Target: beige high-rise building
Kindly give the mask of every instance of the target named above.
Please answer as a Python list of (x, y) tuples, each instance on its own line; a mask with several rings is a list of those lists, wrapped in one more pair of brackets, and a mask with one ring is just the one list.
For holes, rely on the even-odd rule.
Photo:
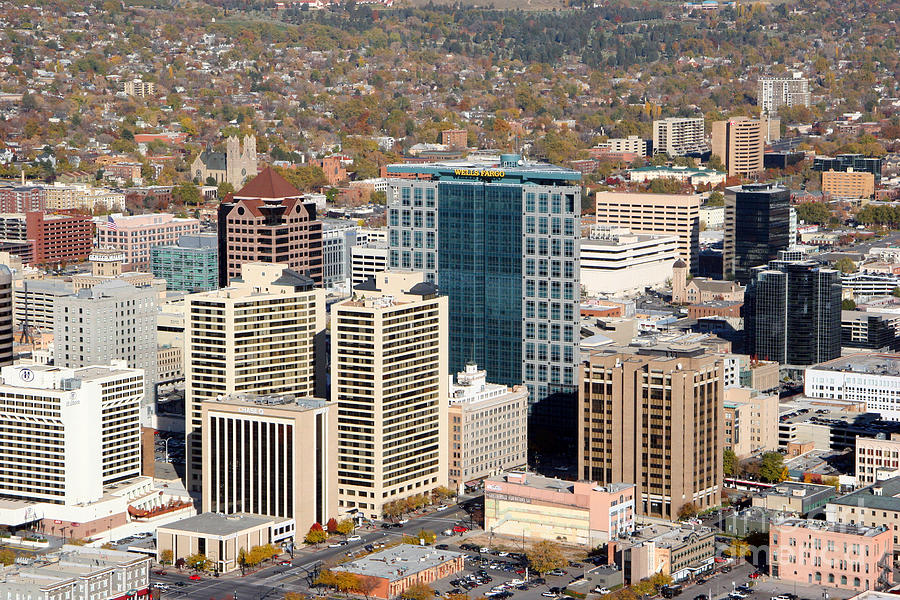
[(628, 228), (632, 233), (645, 234), (673, 235), (678, 238), (678, 254), (687, 263), (689, 270), (695, 265), (699, 255), (700, 207), (703, 200), (702, 195), (662, 194), (600, 191), (596, 195), (596, 220), (598, 224)]
[(337, 471), (335, 447), (337, 436), (337, 411), (323, 399), (273, 395), (235, 394), (202, 402), (203, 482), (203, 512), (226, 513), (249, 513), (294, 520), (294, 533), (301, 538), (315, 522), (323, 524), (337, 515)]
[(670, 157), (681, 156), (691, 152), (699, 152), (707, 149), (704, 127), (704, 117), (688, 118), (682, 118), (672, 117), (660, 120), (654, 120), (652, 137), (654, 153), (667, 153)]
[(746, 117), (735, 117), (725, 121), (717, 121), (712, 124), (712, 154), (718, 156), (725, 165), (729, 176), (741, 175), (745, 176), (754, 175), (763, 171), (763, 156), (768, 127), (767, 123), (763, 121)]
[(605, 484), (623, 482), (636, 484), (635, 502), (637, 514), (675, 520), (683, 506), (691, 502), (701, 510), (718, 504), (722, 485), (723, 369), (721, 358), (704, 353), (698, 348), (680, 352), (670, 351), (670, 356), (620, 353), (610, 350), (593, 352), (583, 364), (579, 403), (581, 425), (578, 429), (579, 473), (581, 478)]
[(345, 514), (355, 512), (372, 519), (381, 517), (384, 503), (429, 491), (448, 484), (447, 378), (448, 308), (447, 298), (438, 296), (434, 285), (425, 281), (423, 272), (384, 272), (356, 287), (352, 298), (333, 305), (331, 322), (331, 400), (338, 412), (338, 493), (339, 511)]
[(188, 492), (201, 492), (202, 448), (200, 431), (202, 426), (202, 402), (237, 393), (250, 394), (292, 394), (298, 397), (316, 396), (316, 385), (324, 388), (324, 372), (316, 373), (316, 365), (324, 366), (324, 360), (315, 361), (316, 348), (324, 338), (325, 319), (324, 290), (315, 288), (312, 280), (278, 263), (244, 263), (241, 278), (225, 288), (190, 295), (185, 298), (185, 356), (186, 467)]

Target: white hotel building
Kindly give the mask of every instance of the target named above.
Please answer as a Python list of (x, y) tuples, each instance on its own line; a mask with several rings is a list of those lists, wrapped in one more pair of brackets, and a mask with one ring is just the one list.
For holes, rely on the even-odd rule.
[(679, 256), (678, 237), (671, 235), (634, 234), (627, 227), (593, 226), (589, 237), (581, 240), (580, 280), (588, 296), (641, 292), (648, 286), (663, 285), (672, 275), (672, 268)]
[(866, 412), (879, 413), (884, 420), (900, 421), (900, 354), (886, 353), (860, 353), (839, 358), (806, 368), (804, 376), (804, 393), (807, 397), (860, 402), (866, 402)]

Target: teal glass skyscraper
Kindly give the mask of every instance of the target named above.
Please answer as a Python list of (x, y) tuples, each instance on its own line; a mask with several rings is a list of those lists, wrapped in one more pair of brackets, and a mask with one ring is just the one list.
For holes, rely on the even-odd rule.
[(493, 381), (510, 385), (526, 384), (529, 389), (533, 415), (546, 413), (546, 425), (556, 418), (567, 422), (569, 405), (573, 414), (570, 426), (574, 425), (574, 398), (577, 394), (579, 306), (580, 173), (551, 165), (523, 162), (518, 155), (503, 155), (499, 163), (454, 162), (387, 166), (388, 174), (417, 178), (392, 180), (388, 204), (389, 268), (422, 270), (449, 299), (449, 371), (461, 371), (470, 360), (484, 367)]
[(168, 290), (178, 290), (192, 293), (218, 289), (218, 261), (217, 240), (215, 235), (201, 235), (183, 235), (174, 246), (155, 246), (151, 248), (151, 272), (157, 277), (165, 279)]

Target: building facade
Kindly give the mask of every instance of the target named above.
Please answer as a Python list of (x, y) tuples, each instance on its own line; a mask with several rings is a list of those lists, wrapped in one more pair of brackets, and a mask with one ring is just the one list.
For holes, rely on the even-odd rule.
[(218, 288), (218, 245), (216, 235), (182, 235), (174, 245), (156, 246), (151, 247), (150, 270), (154, 276), (164, 279), (166, 283), (166, 289), (190, 292), (209, 291)]
[(404, 591), (416, 584), (428, 585), (462, 571), (464, 567), (465, 554), (446, 550), (438, 550), (427, 547), (402, 544), (335, 567), (333, 571), (340, 573), (348, 573), (373, 582), (373, 590), (367, 593), (374, 598), (388, 600), (402, 596)]
[(810, 106), (809, 81), (799, 72), (794, 72), (791, 77), (759, 77), (757, 87), (757, 103), (762, 113), (767, 114), (776, 114), (781, 106)]
[(701, 509), (718, 505), (722, 484), (723, 376), (722, 362), (718, 357), (705, 354), (699, 348), (685, 356), (658, 356), (601, 351), (592, 353), (583, 363), (580, 402), (578, 472), (580, 477), (605, 484), (623, 482), (635, 484), (636, 510), (639, 514), (675, 520), (684, 505), (691, 503)]
[(723, 272), (726, 278), (731, 278), (745, 284), (749, 281), (754, 267), (767, 264), (771, 260), (778, 258), (780, 251), (788, 249), (792, 244), (790, 236), (790, 190), (776, 184), (766, 183), (726, 187), (725, 202), (725, 231), (723, 251)]
[(424, 274), (386, 272), (355, 288), (354, 297), (332, 306), (331, 367), (331, 402), (338, 414), (337, 458), (339, 511), (376, 519), (382, 517), (384, 503), (422, 493), (447, 484), (448, 454), (447, 407), (447, 299), (438, 295), (434, 285), (424, 280)]
[(778, 451), (778, 395), (760, 394), (754, 389), (743, 387), (732, 387), (725, 389), (723, 444), (726, 449), (731, 449), (739, 459), (748, 457), (760, 451)]
[(763, 120), (752, 119), (745, 117), (736, 117), (725, 121), (717, 121), (712, 124), (712, 154), (718, 156), (726, 167), (728, 176), (751, 176), (762, 172), (764, 148), (767, 135), (767, 123)]
[(883, 527), (829, 523), (815, 520), (795, 519), (786, 519), (770, 525), (769, 538), (770, 557), (769, 570), (771, 577), (785, 583), (791, 582), (859, 591), (887, 589), (893, 583), (892, 568), (892, 533)]
[(882, 157), (866, 157), (860, 154), (839, 154), (834, 157), (822, 156), (818, 156), (813, 159), (813, 163), (812, 170), (824, 172), (833, 171), (848, 171), (852, 169), (855, 172), (868, 172), (873, 174), (876, 181), (880, 181), (882, 175), (883, 161)]
[(315, 523), (325, 523), (337, 514), (337, 463), (333, 448), (337, 439), (337, 411), (324, 400), (289, 396), (276, 396), (233, 394), (220, 399), (205, 400), (202, 405), (203, 483), (203, 512), (231, 514), (250, 513), (283, 519), (292, 519), (296, 525), (295, 532), (302, 535)]
[(702, 195), (658, 194), (621, 192), (598, 192), (596, 196), (596, 217), (597, 223), (630, 229), (635, 234), (670, 235), (677, 237), (679, 257), (686, 262), (691, 272), (695, 272), (699, 251), (699, 210), (703, 199)]
[(117, 214), (110, 215), (106, 220), (98, 219), (97, 234), (97, 247), (119, 250), (125, 254), (125, 266), (133, 270), (150, 271), (151, 249), (155, 246), (174, 246), (182, 235), (197, 235), (201, 229), (199, 220), (192, 218), (179, 218), (167, 213), (126, 216)]
[(203, 464), (201, 431), (203, 424), (202, 403), (228, 394), (292, 394), (298, 397), (315, 396), (317, 384), (323, 392), (325, 372), (315, 370), (324, 368), (324, 360), (315, 361), (317, 346), (323, 343), (325, 324), (324, 290), (316, 289), (312, 280), (280, 264), (247, 263), (242, 266), (242, 276), (229, 287), (190, 295), (185, 298), (185, 414), (187, 490), (193, 493), (201, 493)]
[(153, 289), (140, 289), (119, 281), (110, 281), (57, 299), (54, 322), (54, 364), (61, 367), (78, 368), (98, 364), (108, 364), (114, 360), (122, 360), (131, 368), (141, 369), (144, 373), (145, 392), (142, 409), (142, 418), (148, 421), (155, 412), (155, 387), (157, 382), (156, 293)]
[(22, 261), (37, 265), (54, 265), (84, 261), (91, 251), (93, 226), (89, 217), (77, 215), (60, 215), (37, 212), (28, 212), (23, 215), (27, 242), (31, 244), (33, 251), (31, 261)]
[(666, 153), (669, 157), (682, 156), (691, 153), (704, 151), (707, 147), (704, 121), (704, 117), (690, 118), (680, 118), (673, 117), (654, 121), (652, 139), (654, 153)]
[(350, 278), (352, 288), (374, 276), (387, 270), (389, 251), (387, 243), (383, 242), (370, 242), (363, 245), (355, 245), (350, 250), (351, 259)]
[(857, 486), (868, 486), (880, 481), (900, 475), (900, 434), (894, 433), (887, 439), (857, 437), (855, 449), (855, 470)]
[(270, 168), (266, 168), (227, 201), (223, 201), (218, 210), (219, 287), (227, 286), (230, 280), (241, 276), (241, 265), (250, 262), (279, 263), (310, 278), (319, 286), (323, 280), (322, 225), (316, 218), (315, 204), (303, 202), (300, 192)]
[(745, 298), (745, 340), (746, 352), (763, 360), (794, 365), (809, 365), (831, 360), (840, 356), (841, 332), (841, 285), (838, 271), (819, 267), (816, 263), (808, 261), (772, 261), (768, 266), (755, 267)]
[(388, 174), (419, 177), (394, 181), (388, 199), (389, 267), (421, 271), (447, 295), (449, 303), (449, 368), (456, 373), (468, 362), (477, 362), (501, 385), (527, 385), (532, 412), (548, 428), (571, 429), (577, 382), (579, 307), (580, 176), (578, 172), (546, 164), (525, 162), (517, 155), (502, 155), (499, 163), (450, 162), (415, 165), (388, 165)]
[(592, 548), (633, 532), (635, 528), (636, 500), (634, 484), (617, 483), (604, 486), (590, 481), (568, 482), (523, 472), (512, 472), (488, 478), (485, 483), (485, 530), (495, 534), (526, 538), (533, 541), (540, 540), (560, 541)]
[(627, 228), (604, 226), (593, 226), (589, 237), (581, 240), (580, 282), (589, 296), (630, 292), (643, 292), (646, 287), (661, 286), (671, 278), (672, 268), (678, 258), (678, 239), (673, 236), (632, 234)]
[(847, 198), (851, 199), (864, 198), (871, 198), (875, 192), (875, 175), (870, 172), (855, 172), (852, 167), (844, 171), (837, 171), (831, 170), (822, 172), (822, 192), (836, 198)]
[(449, 385), (449, 475), (451, 487), (463, 491), (466, 484), (473, 484), (489, 476), (527, 465), (527, 408), (528, 391), (522, 386), (508, 388), (503, 385), (488, 383), (486, 371), (478, 370), (477, 365), (471, 363), (466, 365), (465, 371), (457, 374), (455, 384), (451, 378)]
[(76, 369), (47, 366), (4, 366), (0, 372), (4, 381), (0, 386), (0, 452), (4, 457), (4, 467), (0, 475), (0, 495), (8, 498), (67, 505), (89, 503), (101, 499), (107, 486), (141, 475), (140, 433), (140, 405), (144, 390), (143, 373), (138, 369), (128, 369), (122, 363), (111, 366), (92, 366)]
[(323, 284), (326, 288), (344, 284), (351, 278), (350, 271), (350, 250), (356, 243), (356, 235), (358, 228), (355, 222), (328, 219), (323, 222), (322, 238), (323, 270)]
[(865, 403), (867, 412), (878, 413), (883, 420), (900, 421), (900, 354), (871, 352), (848, 355), (808, 367), (804, 370), (804, 394), (811, 398), (817, 398)]

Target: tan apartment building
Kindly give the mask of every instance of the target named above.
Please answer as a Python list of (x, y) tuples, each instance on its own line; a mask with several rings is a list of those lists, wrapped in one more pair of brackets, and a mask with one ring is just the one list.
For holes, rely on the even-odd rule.
[(436, 287), (419, 272), (384, 272), (356, 287), (353, 297), (332, 306), (331, 329), (331, 400), (338, 412), (338, 492), (339, 512), (356, 514), (373, 519), (382, 517), (384, 503), (429, 491), (448, 484), (447, 377), (448, 310), (447, 298), (438, 296)]
[(691, 152), (700, 152), (706, 148), (704, 117), (688, 118), (682, 118), (672, 117), (653, 121), (652, 143), (653, 142), (653, 153), (666, 153), (669, 157), (682, 156)]
[(873, 173), (856, 171), (851, 168), (846, 171), (837, 171), (831, 170), (822, 172), (822, 193), (839, 198), (871, 198), (875, 192), (875, 177)]
[(292, 532), (302, 537), (314, 523), (325, 523), (337, 514), (337, 475), (336, 454), (332, 451), (337, 439), (337, 412), (326, 400), (283, 395), (237, 394), (203, 401), (202, 405), (203, 487), (203, 512), (250, 513), (293, 520)]
[(894, 557), (900, 557), (900, 477), (893, 477), (873, 484), (840, 497), (832, 498), (825, 507), (826, 521), (830, 523), (853, 526), (857, 525), (878, 528), (882, 527), (891, 532)]
[(474, 486), (486, 477), (527, 465), (527, 441), (528, 391), (525, 386), (508, 387), (503, 385), (488, 383), (486, 371), (479, 370), (476, 364), (468, 363), (464, 372), (457, 373), (455, 384), (451, 376), (449, 384), (449, 406), (448, 413), (450, 437), (449, 470), (450, 485), (461, 492), (468, 486)]
[(744, 458), (759, 451), (778, 451), (778, 395), (762, 394), (748, 387), (730, 387), (724, 391), (724, 419), (723, 442), (724, 448), (733, 450), (738, 458)]
[(640, 529), (625, 543), (615, 549), (615, 560), (624, 573), (625, 581), (632, 584), (658, 573), (671, 576), (674, 582), (680, 582), (713, 570), (716, 551), (715, 530), (705, 527), (694, 527), (682, 529), (679, 525), (674, 527), (661, 524), (654, 524)]
[(767, 127), (767, 123), (763, 121), (746, 117), (737, 117), (724, 121), (717, 121), (712, 124), (712, 154), (718, 156), (725, 165), (728, 176), (740, 175), (745, 176), (754, 175), (763, 172), (763, 158)]
[(721, 359), (697, 347), (680, 351), (670, 350), (667, 356), (648, 354), (633, 354), (602, 350), (591, 353), (583, 363), (580, 390), (580, 424), (578, 428), (579, 476), (605, 484), (618, 482), (635, 483), (636, 513), (673, 520), (685, 504), (692, 503), (701, 509), (718, 505), (722, 485), (723, 367)]
[(187, 490), (193, 493), (201, 492), (202, 448), (200, 431), (202, 426), (202, 402), (235, 393), (256, 394), (293, 394), (299, 397), (314, 396), (317, 383), (324, 387), (324, 373), (315, 373), (316, 364), (323, 365), (325, 360), (314, 361), (317, 347), (324, 337), (325, 320), (324, 291), (315, 288), (312, 280), (280, 264), (248, 263), (242, 265), (242, 279), (232, 281), (232, 285), (218, 290), (188, 295), (184, 302), (185, 320), (185, 413)]
[(889, 440), (856, 436), (856, 453), (856, 474), (857, 486), (867, 486), (879, 481), (900, 475), (900, 434), (892, 433)]
[(674, 235), (678, 240), (678, 251), (681, 258), (687, 263), (689, 270), (695, 265), (699, 254), (700, 208), (702, 201), (702, 195), (660, 194), (600, 191), (596, 195), (596, 222), (615, 227), (629, 228), (634, 234)]

